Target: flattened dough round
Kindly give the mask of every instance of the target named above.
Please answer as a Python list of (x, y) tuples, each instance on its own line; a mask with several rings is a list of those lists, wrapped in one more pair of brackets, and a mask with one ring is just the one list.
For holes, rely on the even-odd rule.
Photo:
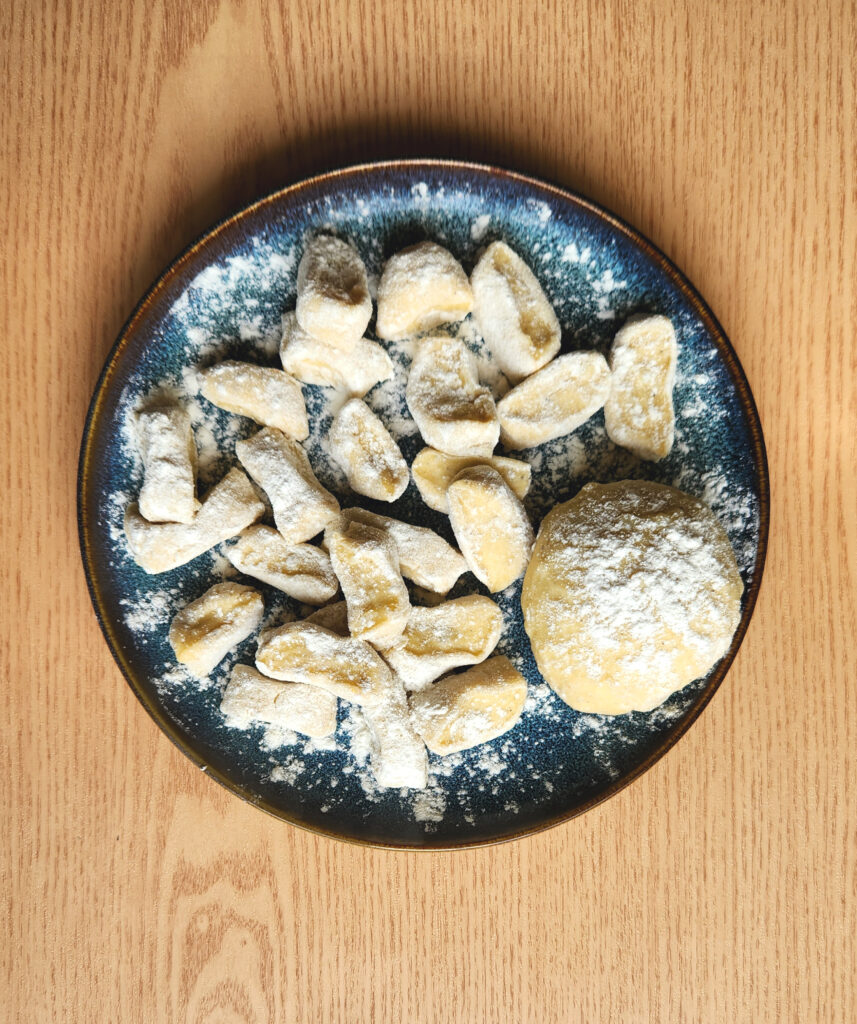
[(574, 709), (584, 712), (609, 715), (652, 710), (681, 688), (707, 673), (727, 651), (739, 621), (743, 585), (728, 537), (711, 511), (699, 500), (671, 487), (643, 481), (625, 481), (608, 485), (588, 484), (570, 501), (553, 508), (543, 522), (524, 581), (521, 599), (526, 627), (540, 672), (560, 697)]

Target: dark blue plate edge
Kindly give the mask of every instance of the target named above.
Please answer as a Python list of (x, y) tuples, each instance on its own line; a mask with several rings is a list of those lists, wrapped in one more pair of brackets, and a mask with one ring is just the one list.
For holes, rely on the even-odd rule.
[[(109, 649), (133, 693), (156, 724), (189, 760), (230, 792), (275, 817), (314, 834), (364, 847), (397, 850), (459, 850), (491, 846), (536, 834), (579, 816), (622, 790), (644, 774), (681, 739), (709, 703), (732, 664), (746, 634), (760, 590), (766, 559), (770, 518), (770, 486), (767, 455), (758, 410), (741, 363), (722, 326), (691, 282), (656, 245), (616, 214), (582, 194), (524, 174), (474, 162), (427, 158), (394, 160), (360, 164), (318, 174), (275, 191), (223, 219), (197, 237), (154, 280), (123, 325), (99, 375), (84, 424), (77, 474), (77, 511), (78, 533), (85, 578), (96, 618)], [(549, 193), (589, 211), (618, 230), (651, 258), (689, 301), (714, 339), (734, 382), (747, 421), (753, 452), (759, 503), (759, 536), (752, 578), (746, 592), (744, 611), (729, 649), (696, 698), (693, 707), (640, 764), (589, 799), (564, 812), (506, 835), (458, 841), (433, 840), (430, 833), (416, 842), (369, 839), (345, 835), (299, 819), (276, 807), (207, 764), (193, 749), (190, 739), (138, 685), (111, 627), (98, 591), (85, 496), (92, 475), (90, 442), (114, 364), (146, 311), (200, 249), (236, 222), (289, 195), (360, 175), (388, 172), (417, 172), (422, 168), (466, 172), (505, 179)]]

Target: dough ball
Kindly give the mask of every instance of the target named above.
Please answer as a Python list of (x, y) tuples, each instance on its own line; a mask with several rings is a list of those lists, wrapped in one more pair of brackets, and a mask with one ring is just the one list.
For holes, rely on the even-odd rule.
[(527, 631), (540, 672), (560, 697), (574, 709), (584, 712), (610, 715), (652, 710), (685, 685), (706, 674), (728, 649), (740, 618), (743, 585), (728, 537), (711, 511), (700, 501), (672, 487), (642, 481), (625, 481), (608, 485), (588, 484), (570, 501), (553, 508), (543, 522), (524, 581), (521, 601)]

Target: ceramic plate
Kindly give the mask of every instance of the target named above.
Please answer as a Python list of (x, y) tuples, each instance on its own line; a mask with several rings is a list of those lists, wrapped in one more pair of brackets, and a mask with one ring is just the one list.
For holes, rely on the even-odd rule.
[[(230, 790), (286, 821), (341, 839), (399, 847), (465, 847), (521, 836), (570, 818), (618, 791), (657, 760), (693, 722), (719, 685), (744, 635), (761, 582), (768, 521), (767, 469), (759, 421), (744, 374), (723, 331), (695, 290), (654, 246), (619, 219), (577, 195), (525, 177), (488, 167), (436, 161), (404, 161), (349, 168), (285, 188), (222, 223), (174, 261), (141, 302), (115, 344), (96, 388), (83, 438), (79, 482), (80, 538), (92, 599), (108, 644), (137, 698), (181, 751)], [(245, 641), (202, 686), (177, 666), (166, 637), (171, 615), (232, 569), (218, 549), (173, 572), (149, 577), (129, 558), (122, 531), (123, 510), (140, 488), (140, 469), (129, 428), (129, 415), (141, 398), (157, 391), (175, 394), (190, 411), (199, 447), (201, 491), (235, 462), (234, 442), (257, 429), (251, 421), (216, 410), (196, 394), (195, 369), (232, 356), (277, 366), (280, 314), (294, 307), (297, 264), (306, 238), (324, 229), (352, 241), (376, 278), (387, 255), (408, 244), (428, 238), (447, 246), (470, 271), (480, 249), (494, 239), (505, 239), (534, 269), (560, 317), (564, 350), (593, 349), (606, 353), (617, 329), (631, 313), (665, 313), (675, 324), (680, 347), (676, 390), (677, 438), (671, 455), (659, 464), (642, 463), (607, 440), (602, 412), (573, 434), (520, 454), (532, 464), (533, 485), (525, 504), (536, 528), (551, 506), (571, 498), (585, 482), (640, 477), (674, 485), (707, 501), (729, 533), (746, 587), (742, 619), (728, 654), (708, 676), (691, 684), (652, 713), (604, 717), (571, 711), (545, 684), (535, 667), (519, 609), (520, 582), (497, 596), (507, 623), (497, 652), (511, 657), (528, 678), (529, 694), (521, 722), (510, 732), (489, 744), (444, 759), (430, 755), (430, 788), (423, 792), (378, 790), (366, 763), (365, 733), (358, 715), (342, 701), (338, 731), (328, 742), (262, 729), (239, 731), (225, 726), (218, 699), (234, 662), (252, 663), (256, 639)], [(306, 446), (318, 475), (346, 506), (359, 503), (435, 529), (452, 540), (447, 519), (424, 506), (413, 482), (398, 503), (382, 508), (351, 494), (325, 448), (325, 433), (336, 405), (329, 390), (306, 386), (305, 392), (313, 429)], [(388, 345), (397, 374), (368, 395), (410, 460), (423, 445), (403, 401), (410, 346)], [(283, 595), (263, 586), (269, 623), (307, 613)], [(467, 322), (460, 330), (490, 376), (475, 330)], [(452, 595), (482, 590), (468, 573)]]

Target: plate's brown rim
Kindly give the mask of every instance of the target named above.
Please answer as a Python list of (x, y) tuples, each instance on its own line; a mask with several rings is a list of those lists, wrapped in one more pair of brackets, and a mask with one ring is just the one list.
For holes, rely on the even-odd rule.
[[(531, 176), (490, 165), (447, 159), (428, 158), (393, 160), (359, 164), (318, 174), (271, 193), (217, 223), (188, 246), (159, 275), (135, 307), (113, 345), (97, 381), (84, 425), (78, 469), (77, 504), (79, 540), (87, 585), (98, 622), (110, 650), (133, 693), (154, 721), (186, 757), (227, 790), (276, 818), (314, 834), (364, 847), (413, 852), (475, 849), (504, 843), (540, 833), (581, 815), (621, 791), (645, 773), (681, 739), (707, 706), (732, 664), (746, 634), (760, 590), (766, 558), (770, 515), (770, 488), (767, 455), (757, 407), (739, 359), (725, 331), (691, 282), (654, 243), (617, 215), (583, 195)], [(366, 839), (344, 835), (294, 818), (208, 765), (188, 744), (183, 733), (139, 686), (115, 636), (98, 589), (84, 496), (91, 476), (91, 443), (94, 426), (100, 414), (107, 385), (118, 358), (151, 305), (196, 253), (236, 222), (287, 196), (325, 184), (382, 171), (417, 171), (423, 167), (475, 172), (507, 179), (547, 192), (588, 211), (612, 226), (645, 252), (688, 299), (716, 342), (734, 382), (748, 422), (755, 459), (760, 508), (759, 539), (752, 579), (747, 589), (744, 611), (730, 647), (690, 710), (663, 742), (629, 773), (577, 807), (504, 836), (456, 842), (426, 838), (418, 844)]]

